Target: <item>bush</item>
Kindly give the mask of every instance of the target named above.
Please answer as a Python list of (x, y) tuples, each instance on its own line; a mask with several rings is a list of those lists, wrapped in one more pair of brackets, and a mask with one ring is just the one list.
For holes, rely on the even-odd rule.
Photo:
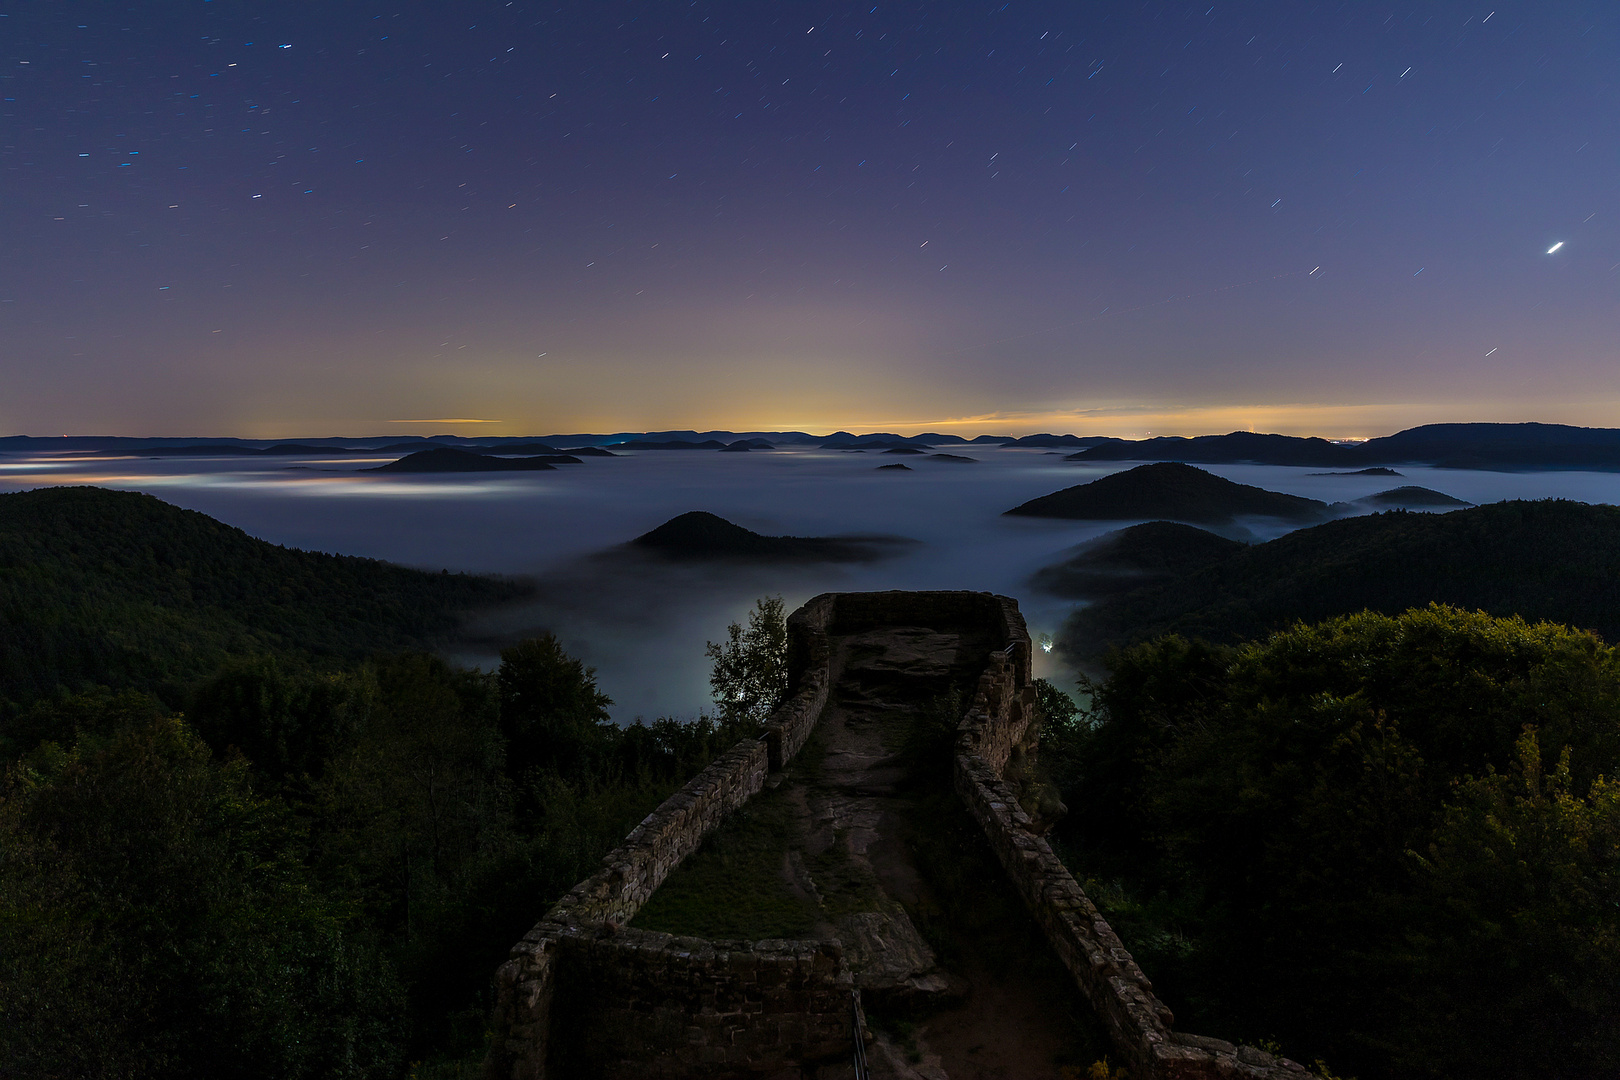
[(88, 1077), (358, 1077), (387, 1075), (398, 1064), (402, 1003), (399, 981), (356, 926), (351, 909), (321, 889), (304, 864), (300, 827), (282, 804), (254, 796), (243, 760), (217, 761), (180, 719), (167, 718), (126, 731), (98, 751), (47, 744), (8, 773), (0, 815), (0, 1055), (0, 1074)]
[(1569, 1077), (1613, 1075), (1620, 1062), (1612, 1034), (1620, 1023), (1620, 881), (1614, 873), (1614, 790), (1604, 778), (1620, 770), (1620, 656), (1591, 633), (1433, 606), (1394, 617), (1366, 613), (1295, 628), (1235, 649), (1167, 637), (1112, 657), (1112, 677), (1097, 689), (1096, 725), (1068, 727), (1051, 755), (1073, 764), (1062, 794), (1074, 812), (1059, 831), (1078, 869), (1120, 884), (1115, 902), (1128, 943), (1162, 959), (1149, 972), (1186, 1027), (1242, 1039), (1277, 1037), (1295, 1058), (1323, 1057), (1360, 1075), (1511, 1076), (1536, 1072)]

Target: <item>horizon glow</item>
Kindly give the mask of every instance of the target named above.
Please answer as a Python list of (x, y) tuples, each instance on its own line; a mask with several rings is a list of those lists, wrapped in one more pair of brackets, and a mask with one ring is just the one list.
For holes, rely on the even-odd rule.
[(1374, 12), (1176, 3), (1130, 12), (1040, 0), (988, 10), (851, 8), (804, 25), (758, 5), (498, 6), (472, 23), (445, 6), (409, 0), (379, 18), (348, 5), (304, 7), (248, 0), (94, 17), (40, 4), (11, 13), (0, 71), (8, 271), (0, 274), (0, 433), (227, 433), (276, 437), (442, 425), (499, 433), (696, 429), (1206, 434), (1242, 428), (1359, 438), (1444, 419), (1611, 424), (1620, 389), (1611, 346), (1618, 230), (1610, 206), (1620, 88), (1607, 76), (1620, 42), (1620, 10), (1535, 5), (1499, 21), (1447, 9), (1393, 22)]

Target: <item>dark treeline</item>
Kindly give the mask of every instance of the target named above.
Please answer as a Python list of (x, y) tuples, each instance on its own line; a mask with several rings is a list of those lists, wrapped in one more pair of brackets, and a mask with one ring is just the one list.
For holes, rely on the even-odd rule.
[(622, 728), (610, 723), (594, 676), (547, 635), (507, 648), (497, 672), (457, 669), (422, 648), (453, 626), (458, 610), (514, 594), (509, 584), (285, 550), (141, 495), (66, 490), (0, 497), (0, 696), (4, 759), (0, 814), (0, 1077), (449, 1077), (471, 1075), (483, 1054), (491, 975), (515, 940), (654, 806), (754, 725), (664, 720)]
[(446, 1077), (482, 1057), (490, 977), (512, 943), (657, 803), (744, 733), (741, 726), (664, 720), (622, 728), (608, 723), (592, 674), (545, 636), (508, 649), (497, 673), (456, 669), (426, 652), (382, 656), (336, 672), (269, 655), (232, 661), (198, 686), (184, 715), (142, 692), (97, 690), (40, 701), (26, 713), (28, 730), (47, 736), (7, 769), (0, 812), (0, 1076), (394, 1076), (414, 1061), (438, 1062)]
[(1051, 692), (1041, 758), (1071, 811), (1054, 834), (1066, 857), (1175, 1012), (1179, 1029), (1267, 1045), (1362, 1080), (1541, 1076), (1585, 1080), (1620, 1075), (1620, 783), (1620, 653), (1593, 633), (1435, 606), (1392, 616), (1366, 612), (1285, 630), (1257, 643), (1228, 647), (1170, 635), (1114, 654), (1088, 714)]
[(178, 708), (195, 681), (212, 673), (227, 657), (268, 651), (353, 662), (373, 652), (435, 643), (454, 630), (462, 611), (515, 598), (525, 591), (516, 583), (467, 575), (429, 574), (373, 560), (300, 551), (266, 543), (202, 514), (174, 507), (150, 496), (95, 488), (67, 487), (0, 495), (0, 725), (37, 697), (99, 685), (145, 690)]
[(1592, 629), (1613, 641), (1620, 637), (1620, 507), (1550, 500), (1502, 502), (1439, 514), (1394, 511), (1325, 523), (1244, 549), (1162, 523), (1132, 529), (1131, 546), (1160, 550), (1160, 566), (1138, 566), (1140, 586), (1100, 595), (1094, 571), (1116, 569), (1102, 549), (1043, 572), (1042, 584), (1061, 589), (1072, 582), (1099, 599), (1077, 610), (1067, 622), (1058, 646), (1079, 663), (1096, 662), (1109, 646), (1136, 643), (1169, 633), (1225, 643), (1254, 639), (1285, 628), (1297, 620), (1315, 621), (1368, 609), (1391, 615), (1434, 602)]

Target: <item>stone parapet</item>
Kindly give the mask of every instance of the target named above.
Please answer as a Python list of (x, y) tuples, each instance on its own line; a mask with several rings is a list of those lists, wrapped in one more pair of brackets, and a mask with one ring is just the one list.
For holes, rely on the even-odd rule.
[(1312, 1074), (1296, 1063), (1253, 1048), (1173, 1031), (1174, 1014), (1153, 994), (1152, 985), (1114, 931), (1043, 837), (1002, 775), (1016, 750), (1033, 750), (1039, 734), (1037, 697), (1029, 682), (1029, 642), (1024, 623), (1011, 601), (1006, 601), (1006, 651), (991, 656), (959, 726), (954, 785), (1052, 947), (1111, 1034), (1112, 1040), (1134, 1076), (1152, 1080), (1305, 1080)]
[[(849, 973), (838, 946), (817, 942), (715, 943), (628, 929), (626, 925), (674, 868), (730, 813), (762, 790), (769, 773), (781, 769), (807, 741), (826, 703), (831, 684), (831, 652), (826, 634), (836, 598), (827, 593), (802, 606), (789, 620), (790, 694), (770, 718), (761, 737), (741, 741), (653, 811), (604, 860), (600, 870), (571, 889), (513, 949), (509, 960), (497, 970), (492, 1042), (483, 1072), (489, 1080), (545, 1080), (553, 1055), (572, 1056), (582, 1041), (559, 1036), (590, 1029), (591, 1074), (666, 1077), (720, 1075), (727, 1070), (749, 1072), (825, 1053), (834, 1029), (847, 1033)], [(571, 1027), (564, 1017), (589, 1017), (588, 1028)], [(721, 1012), (720, 998), (740, 1004)]]
[(769, 756), (769, 767), (772, 772), (780, 771), (797, 754), (809, 737), (825, 706), (831, 687), (831, 651), (827, 632), (834, 608), (834, 594), (821, 594), (795, 611), (787, 620), (788, 642), (789, 692), (787, 700), (774, 712), (765, 726), (763, 737)]
[(553, 1005), (553, 1025), (590, 1034), (588, 1039), (575, 1040), (562, 1060), (552, 1063), (562, 1075), (674, 1078), (763, 1073), (779, 1070), (786, 1064), (833, 1057), (848, 1051), (851, 976), (837, 942), (780, 940), (713, 941), (631, 929), (609, 935), (575, 932), (558, 935), (562, 980), (573, 989)]
[(741, 741), (645, 818), (592, 876), (573, 888), (514, 948), (497, 973), (492, 1043), (485, 1065), (486, 1080), (546, 1080), (547, 1076), (687, 1078), (761, 1075), (849, 1051), (852, 977), (840, 945), (823, 941), (713, 941), (632, 929), (627, 924), (673, 869), (733, 810), (749, 801), (807, 742), (832, 690), (831, 634), (889, 625), (988, 628), (995, 643), (959, 725), (954, 784), (1050, 943), (1104, 1023), (1133, 1073), (1144, 1080), (1301, 1080), (1311, 1075), (1296, 1064), (1249, 1047), (1172, 1031), (1173, 1018), (1116, 934), (1034, 827), (1003, 775), (1015, 757), (1036, 752), (1040, 715), (1031, 679), (1030, 640), (1015, 601), (984, 592), (884, 592), (818, 595), (789, 618), (789, 699), (771, 716), (760, 739)]

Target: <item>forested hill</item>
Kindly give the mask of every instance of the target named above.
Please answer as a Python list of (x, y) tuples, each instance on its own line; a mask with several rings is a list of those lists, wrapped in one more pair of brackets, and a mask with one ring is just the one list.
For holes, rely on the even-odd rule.
[(194, 678), (212, 674), (226, 656), (270, 651), (357, 659), (373, 651), (428, 646), (452, 632), (460, 612), (520, 595), (521, 586), (491, 578), (421, 572), (369, 559), (305, 552), (264, 542), (200, 513), (184, 510), (147, 495), (86, 487), (63, 487), (0, 495), (0, 711), (58, 689), (77, 689), (91, 683), (149, 690), (167, 696)]
[(1301, 620), (1311, 622), (1368, 609), (1392, 615), (1434, 602), (1500, 615), (1558, 622), (1596, 631), (1611, 641), (1620, 640), (1620, 507), (1556, 500), (1503, 502), (1441, 514), (1396, 511), (1323, 523), (1241, 551), (1213, 566), (1098, 601), (1071, 617), (1060, 645), (1079, 659), (1097, 659), (1109, 645), (1143, 641), (1170, 632), (1224, 643), (1257, 638)]

